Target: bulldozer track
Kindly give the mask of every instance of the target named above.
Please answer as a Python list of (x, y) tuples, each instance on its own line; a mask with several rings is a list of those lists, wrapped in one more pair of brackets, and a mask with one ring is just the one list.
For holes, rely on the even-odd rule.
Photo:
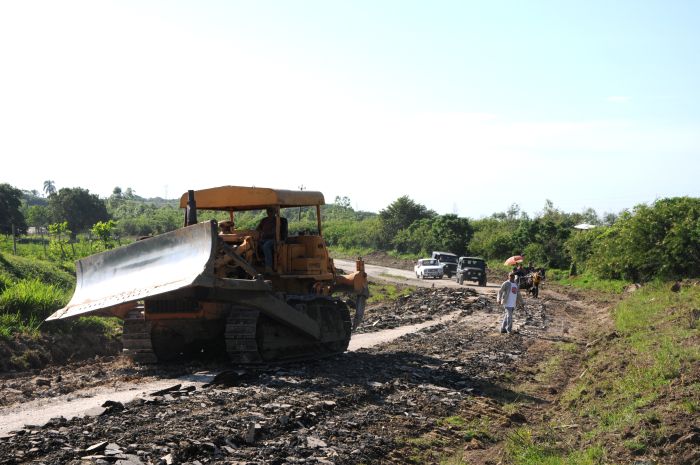
[[(323, 297), (310, 298), (303, 296), (289, 298), (288, 303), (299, 311), (318, 322), (322, 336), (321, 340), (315, 340), (265, 315), (256, 308), (237, 306), (231, 306), (227, 318), (221, 321), (225, 352), (232, 364), (249, 365), (282, 362), (296, 362), (332, 356), (345, 352), (349, 344), (352, 328), (352, 320), (347, 304), (339, 299)], [(205, 343), (208, 337), (202, 333), (197, 334), (194, 327), (184, 326), (178, 321), (162, 321), (155, 322), (145, 319), (142, 305), (129, 313), (123, 324), (123, 354), (140, 364), (150, 364), (173, 359), (188, 352), (182, 339), (183, 334)]]
[(289, 328), (270, 319), (256, 309), (249, 308), (233, 307), (226, 321), (225, 337), (226, 351), (231, 362), (237, 364), (258, 364), (270, 362), (296, 362), (331, 356), (345, 352), (349, 345), (352, 323), (349, 310), (344, 302), (333, 299), (317, 298), (319, 299), (290, 299), (289, 303), (321, 324), (324, 329), (323, 334), (333, 334), (318, 342), (302, 335)]
[(158, 360), (153, 348), (151, 334), (151, 323), (142, 318), (131, 318), (124, 320), (122, 340), (123, 346), (123, 353), (136, 362), (145, 364), (152, 363), (156, 363)]
[[(224, 326), (223, 335), (226, 353), (232, 364), (251, 365), (281, 362), (296, 362), (332, 356), (345, 352), (349, 346), (352, 324), (350, 313), (346, 304), (341, 300), (324, 298), (309, 299), (297, 298), (288, 302), (299, 311), (316, 320), (322, 328), (322, 340), (315, 340), (271, 319), (255, 308), (232, 306), (226, 320), (220, 320)], [(150, 364), (176, 357), (181, 353), (177, 330), (182, 332), (182, 328), (176, 329), (162, 321), (157, 323), (144, 319), (142, 311), (135, 311), (124, 320), (122, 341), (124, 354), (138, 364)]]
[(262, 362), (262, 358), (258, 349), (257, 336), (257, 325), (260, 312), (256, 309), (244, 308), (232, 308), (226, 322), (225, 336), (226, 350), (230, 361), (237, 364), (253, 364)]

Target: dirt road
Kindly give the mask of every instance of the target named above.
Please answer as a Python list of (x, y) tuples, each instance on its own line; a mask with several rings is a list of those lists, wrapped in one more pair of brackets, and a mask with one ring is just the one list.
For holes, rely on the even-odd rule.
[[(501, 283), (493, 283), (489, 282), (485, 288), (477, 285), (471, 282), (467, 282), (463, 285), (458, 284), (454, 278), (450, 279), (446, 277), (442, 279), (418, 279), (413, 271), (406, 270), (377, 265), (365, 264), (365, 270), (371, 279), (379, 281), (392, 282), (421, 287), (437, 287), (460, 288), (465, 287), (483, 290), (496, 288)], [(341, 259), (334, 259), (335, 265), (347, 272), (355, 270), (355, 262)]]
[[(234, 371), (224, 363), (191, 363), (186, 366), (137, 367), (120, 357), (75, 366), (59, 367), (0, 381), (0, 425), (8, 424), (12, 413), (49, 411), (50, 406), (71, 404), (65, 413), (44, 424), (0, 434), (0, 464), (32, 463), (115, 463), (128, 464), (185, 463), (406, 463), (409, 457), (419, 457), (412, 463), (432, 463), (459, 451), (474, 459), (495, 456), (507, 431), (527, 420), (528, 411), (520, 404), (526, 400), (539, 405), (550, 401), (560, 380), (549, 381), (538, 395), (512, 391), (511, 384), (522, 364), (532, 366), (552, 341), (579, 343), (568, 330), (587, 316), (556, 296), (528, 300), (524, 311), (516, 314), (517, 334), (503, 335), (496, 331), (501, 312), (494, 303), (494, 287), (465, 287), (446, 279), (432, 282), (409, 297), (368, 308), (362, 334), (353, 337), (353, 351), (326, 360)], [(369, 276), (424, 284), (406, 271), (367, 266)], [(91, 415), (68, 419), (85, 398), (105, 406)], [(139, 395), (133, 402), (118, 396), (125, 392)], [(466, 429), (474, 432), (465, 446)], [(179, 384), (168, 392), (152, 393)]]
[[(214, 379), (223, 369), (214, 371), (202, 371), (183, 376), (173, 377), (166, 376), (157, 378), (146, 376), (128, 381), (115, 381), (107, 385), (100, 385), (77, 390), (68, 394), (52, 397), (35, 399), (28, 402), (14, 403), (0, 408), (0, 436), (21, 429), (26, 425), (43, 425), (53, 418), (62, 417), (69, 419), (76, 417), (102, 415), (105, 410), (101, 405), (109, 401), (126, 403), (178, 384), (199, 389)], [(460, 312), (454, 312), (433, 320), (379, 331), (357, 334), (352, 338), (348, 351), (354, 351), (379, 345), (438, 324), (443, 324), (455, 319)], [(38, 378), (34, 378), (34, 384), (43, 378)]]

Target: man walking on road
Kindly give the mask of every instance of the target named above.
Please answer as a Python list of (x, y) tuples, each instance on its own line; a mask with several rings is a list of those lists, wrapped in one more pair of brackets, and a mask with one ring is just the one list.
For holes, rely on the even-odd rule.
[(501, 333), (512, 333), (512, 322), (513, 312), (516, 307), (522, 307), (523, 303), (522, 298), (519, 292), (519, 288), (518, 284), (515, 280), (515, 273), (511, 272), (508, 274), (509, 279), (503, 283), (497, 294), (497, 302), (504, 306), (504, 315), (501, 327)]

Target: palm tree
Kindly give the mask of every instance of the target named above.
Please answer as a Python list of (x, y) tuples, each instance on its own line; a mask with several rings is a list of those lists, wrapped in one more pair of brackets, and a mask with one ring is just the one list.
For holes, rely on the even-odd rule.
[(43, 184), (43, 189), (45, 193), (49, 196), (55, 193), (56, 191), (55, 184), (53, 180), (45, 180)]

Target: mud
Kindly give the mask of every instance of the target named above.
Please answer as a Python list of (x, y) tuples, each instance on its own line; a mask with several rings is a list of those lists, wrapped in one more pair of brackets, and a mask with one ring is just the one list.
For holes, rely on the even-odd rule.
[[(33, 463), (56, 464), (293, 464), (454, 463), (497, 464), (505, 462), (504, 440), (524, 426), (550, 424), (552, 411), (569, 382), (583, 372), (578, 354), (596, 342), (588, 337), (592, 328), (610, 334), (609, 308), (578, 295), (554, 292), (545, 286), (539, 299), (525, 298), (525, 309), (515, 313), (515, 334), (506, 335), (497, 331), (502, 312), (495, 303), (494, 288), (420, 288), (408, 297), (369, 306), (357, 339), (416, 324), (432, 325), (390, 341), (315, 362), (245, 368), (231, 366), (222, 361), (198, 361), (153, 367), (136, 366), (120, 356), (102, 358), (0, 377), (0, 408), (19, 408), (61, 396), (81, 397), (92, 391), (119, 391), (126, 385), (159, 387), (128, 403), (111, 398), (89, 415), (68, 419), (62, 417), (0, 435), (0, 465)], [(667, 446), (668, 463), (700, 463), (700, 431), (690, 425)], [(565, 370), (547, 372), (547, 363), (563, 342), (567, 343)], [(207, 383), (170, 379), (204, 372), (218, 374)], [(554, 428), (577, 428), (567, 424)]]
[(100, 330), (96, 330), (89, 327), (73, 328), (70, 323), (57, 324), (59, 330), (49, 333), (42, 333), (38, 336), (29, 336), (21, 335), (9, 340), (0, 339), (0, 377), (3, 373), (12, 372), (18, 372), (50, 366), (83, 361), (92, 359), (96, 356), (102, 356), (117, 355), (121, 350), (121, 342), (117, 337), (103, 334)]
[(396, 300), (383, 302), (379, 304), (369, 305), (365, 312), (363, 320), (355, 332), (362, 333), (420, 323), (452, 312), (459, 311), (468, 314), (479, 308), (483, 308), (488, 304), (486, 296), (479, 296), (477, 291), (467, 288), (460, 290), (456, 290), (440, 288), (417, 288), (409, 295), (400, 296)]
[[(375, 347), (311, 363), (236, 369), (223, 364), (203, 366), (140, 368), (119, 357), (90, 364), (72, 365), (2, 382), (13, 391), (9, 396), (3, 388), (2, 402), (6, 405), (59, 390), (79, 389), (83, 384), (107, 385), (121, 379), (171, 376), (178, 372), (210, 369), (222, 372), (210, 386), (183, 385), (127, 403), (109, 402), (96, 415), (73, 419), (57, 418), (47, 424), (27, 427), (0, 439), (0, 464), (31, 463), (279, 463), (406, 463), (406, 457), (421, 457), (420, 462), (437, 461), (458, 449), (491, 450), (509, 429), (528, 421), (527, 414), (506, 407), (523, 395), (508, 387), (531, 345), (541, 337), (560, 338), (564, 335), (548, 324), (559, 310), (544, 299), (529, 303), (523, 313), (515, 316), (519, 334), (503, 335), (496, 330), (501, 313), (493, 301), (463, 290), (423, 290), (424, 294), (395, 304), (368, 309), (368, 324), (390, 326), (402, 321), (428, 321), (437, 315), (457, 312), (454, 319)], [(532, 401), (543, 405), (551, 400), (547, 390)], [(478, 432), (465, 443), (465, 432), (469, 424)], [(411, 309), (398, 316), (402, 308)], [(490, 428), (475, 428), (488, 423)]]

